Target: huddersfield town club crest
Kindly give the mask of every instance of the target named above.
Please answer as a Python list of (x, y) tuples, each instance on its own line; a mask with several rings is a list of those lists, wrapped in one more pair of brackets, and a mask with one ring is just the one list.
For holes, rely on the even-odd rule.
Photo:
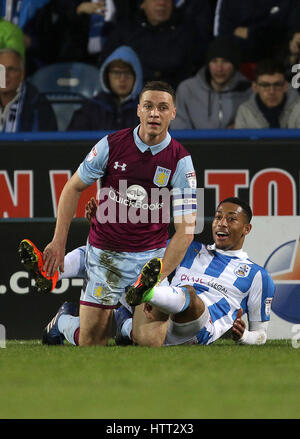
[(159, 187), (163, 187), (167, 186), (171, 174), (171, 170), (158, 166), (157, 166), (153, 181), (155, 185), (156, 185)]
[(246, 264), (240, 264), (235, 270), (234, 272), (237, 277), (247, 277), (250, 271), (250, 266)]

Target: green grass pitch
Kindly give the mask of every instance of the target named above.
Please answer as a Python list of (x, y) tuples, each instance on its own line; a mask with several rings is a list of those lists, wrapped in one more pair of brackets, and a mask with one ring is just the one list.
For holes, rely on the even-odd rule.
[(300, 349), (293, 348), (290, 340), (269, 341), (263, 346), (237, 346), (230, 340), (221, 340), (210, 346), (180, 346), (164, 348), (122, 347), (113, 345), (106, 347), (75, 347), (68, 344), (64, 346), (43, 346), (39, 341), (7, 341), (6, 348), (0, 349), (0, 419), (175, 419), (291, 419), (300, 417)]

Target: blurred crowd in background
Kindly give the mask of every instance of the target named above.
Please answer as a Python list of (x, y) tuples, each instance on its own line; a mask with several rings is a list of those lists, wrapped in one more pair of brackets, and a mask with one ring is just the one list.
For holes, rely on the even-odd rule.
[(300, 0), (95, 0), (83, 2), (79, 0), (0, 0), (0, 64), (6, 69), (6, 83), (0, 89), (0, 132), (37, 131), (114, 130), (137, 125), (136, 108), (140, 91), (146, 82), (155, 80), (169, 82), (177, 92), (177, 115), (171, 129), (207, 129), (300, 128), (300, 99), (299, 95), (300, 75)]

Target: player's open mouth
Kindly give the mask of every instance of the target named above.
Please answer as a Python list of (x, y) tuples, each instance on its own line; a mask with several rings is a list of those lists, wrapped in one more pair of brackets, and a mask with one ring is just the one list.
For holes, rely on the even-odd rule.
[(221, 232), (219, 231), (217, 232), (216, 233), (216, 234), (218, 238), (218, 239), (222, 240), (226, 239), (229, 235), (229, 234), (225, 232)]

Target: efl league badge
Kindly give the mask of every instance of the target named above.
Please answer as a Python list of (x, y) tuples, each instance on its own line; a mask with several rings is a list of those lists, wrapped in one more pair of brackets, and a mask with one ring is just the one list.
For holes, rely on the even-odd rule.
[(163, 187), (167, 186), (171, 174), (171, 170), (158, 166), (157, 166), (153, 181), (155, 185), (156, 185), (159, 187)]
[(240, 264), (235, 270), (234, 272), (237, 277), (243, 277), (241, 278), (247, 277), (250, 271), (250, 267), (246, 264)]
[(94, 146), (90, 152), (89, 153), (86, 160), (88, 161), (88, 162), (93, 160), (97, 155), (97, 150), (95, 146)]

